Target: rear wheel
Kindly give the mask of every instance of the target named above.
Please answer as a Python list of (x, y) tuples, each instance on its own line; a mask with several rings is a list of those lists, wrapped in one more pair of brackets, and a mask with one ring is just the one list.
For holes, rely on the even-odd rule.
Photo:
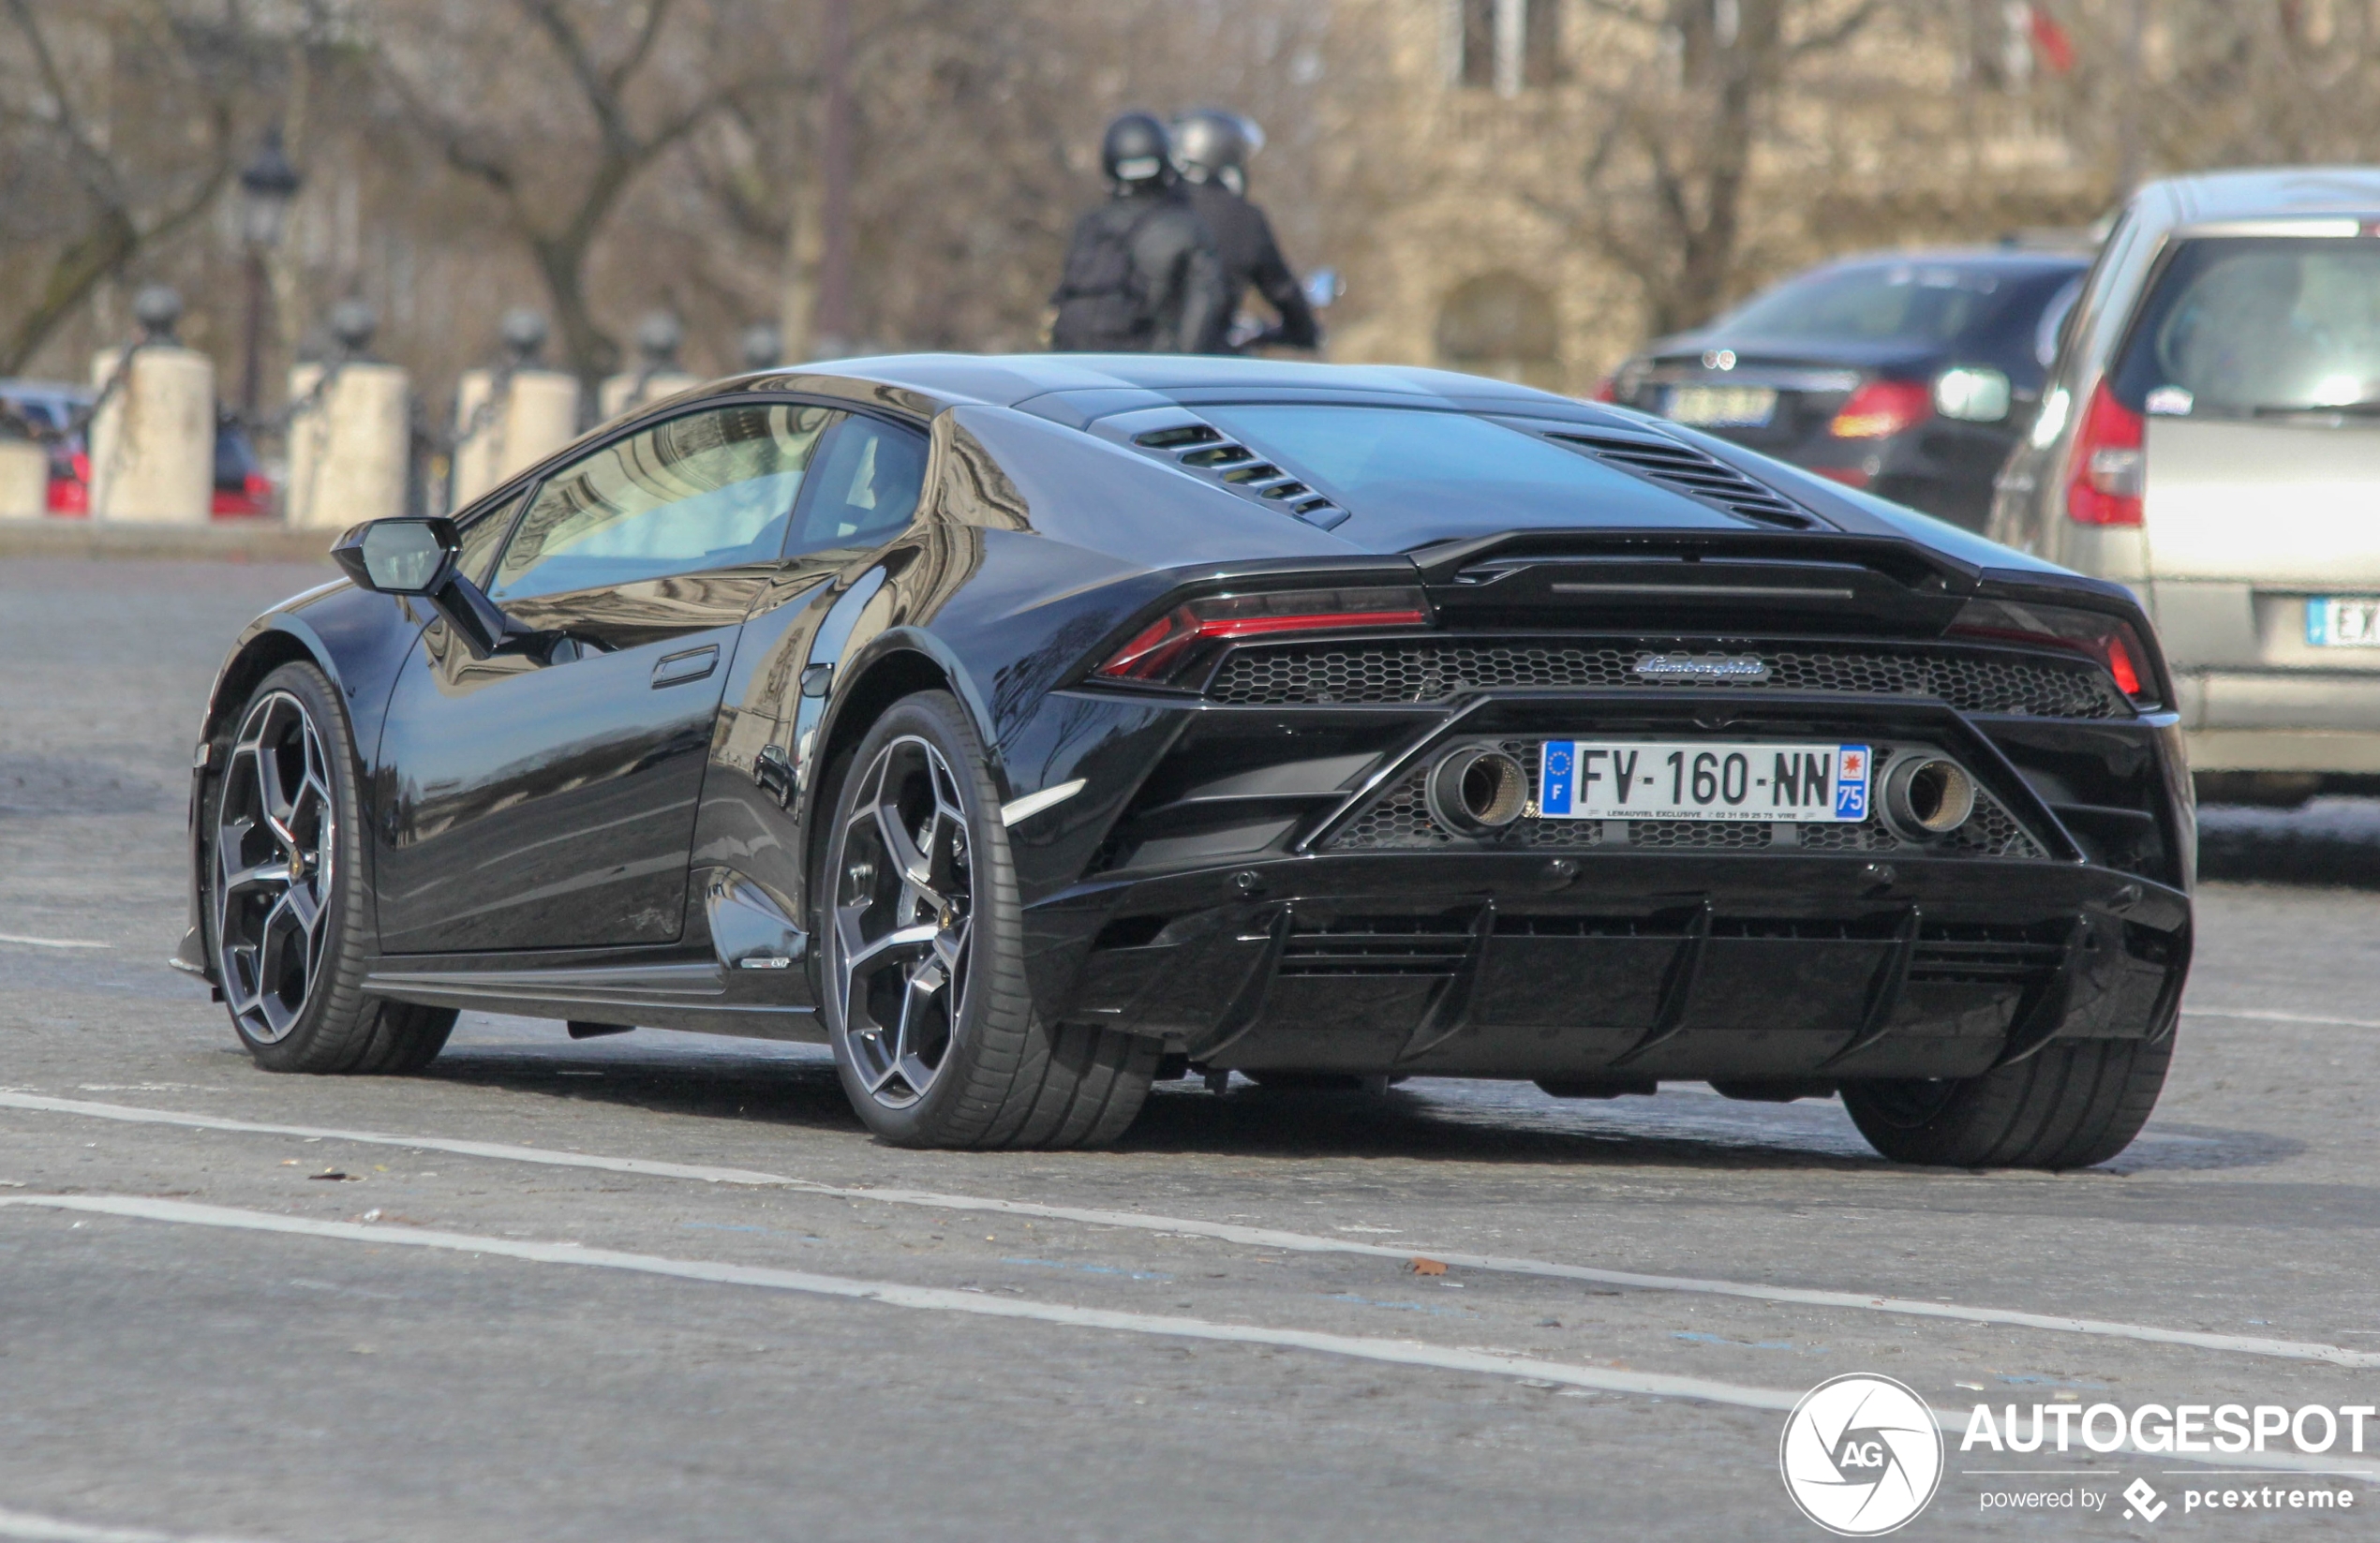
[(932, 690), (897, 702), (861, 741), (841, 781), (813, 894), (819, 898), (823, 1003), (840, 1074), (855, 1112), (879, 1137), (907, 1146), (1063, 1148), (1103, 1144), (1118, 1137), (1138, 1113), (1155, 1074), (1161, 1042), (1093, 1026), (1046, 1026), (1034, 1012), (1024, 976), (1022, 916), (1004, 831), (980, 743), (957, 700)]
[(2171, 1058), (2172, 1035), (2158, 1042), (2121, 1040), (2054, 1045), (2023, 1061), (1972, 1078), (1848, 1081), (1841, 1086), (1845, 1105), (1861, 1132), (1882, 1154), (1896, 1161), (1934, 1165), (2061, 1169), (2088, 1166), (2111, 1159), (2134, 1140), (2155, 1105)]
[(214, 747), (221, 767), (209, 796), (208, 920), (216, 973), (236, 1032), (260, 1065), (274, 1071), (399, 1073), (418, 1072), (441, 1050), (456, 1017), (455, 1011), (381, 1001), (363, 996), (361, 983), (369, 952), (357, 921), (364, 913), (364, 878), (357, 848), (362, 826), (348, 723), (337, 692), (316, 666), (295, 662), (275, 670), (256, 687), (227, 737)]

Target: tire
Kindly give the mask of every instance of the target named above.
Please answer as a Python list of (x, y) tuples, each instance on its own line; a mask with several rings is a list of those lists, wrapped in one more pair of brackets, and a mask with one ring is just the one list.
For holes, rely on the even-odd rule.
[(857, 1116), (879, 1139), (909, 1147), (1059, 1149), (1107, 1145), (1136, 1118), (1156, 1073), (1161, 1041), (1087, 1025), (1045, 1025), (1035, 1012), (1025, 979), (1021, 906), (986, 754), (963, 708), (946, 691), (923, 691), (896, 702), (868, 732), (835, 785), (820, 866), (811, 886), (822, 1006), (841, 1082)]
[(2156, 1103), (2171, 1059), (2173, 1035), (2158, 1041), (2090, 1041), (2047, 1047), (2026, 1060), (1969, 1079), (1845, 1081), (1843, 1102), (1863, 1135), (1882, 1154), (1894, 1161), (1928, 1165), (2064, 1169), (2093, 1165), (2116, 1156), (2136, 1136)]
[(358, 779), (350, 729), (338, 691), (310, 662), (277, 667), (260, 682), (212, 746), (217, 772), (207, 797), (206, 927), (213, 961), (235, 1031), (260, 1067), (277, 1072), (409, 1074), (424, 1068), (444, 1046), (456, 1012), (383, 1001), (364, 996), (360, 986), (371, 953), (361, 921), (367, 914)]

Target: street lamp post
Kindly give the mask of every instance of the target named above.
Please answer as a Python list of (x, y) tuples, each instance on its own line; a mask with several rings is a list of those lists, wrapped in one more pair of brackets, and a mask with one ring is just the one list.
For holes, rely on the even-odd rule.
[(278, 125), (268, 128), (256, 153), (239, 173), (241, 230), (246, 258), (248, 289), (241, 404), (245, 417), (253, 421), (260, 409), (264, 334), (271, 291), (267, 256), (280, 242), (289, 209), (302, 185), (302, 178), (286, 156)]

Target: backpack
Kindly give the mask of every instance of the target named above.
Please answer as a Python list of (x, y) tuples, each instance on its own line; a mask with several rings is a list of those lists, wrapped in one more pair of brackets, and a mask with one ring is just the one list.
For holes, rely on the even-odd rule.
[(1163, 200), (1154, 200), (1120, 227), (1108, 208), (1095, 211), (1078, 225), (1067, 256), (1062, 282), (1050, 298), (1058, 309), (1050, 346), (1057, 351), (1144, 351), (1156, 329), (1153, 304), (1133, 258), (1133, 244), (1149, 220), (1168, 207)]

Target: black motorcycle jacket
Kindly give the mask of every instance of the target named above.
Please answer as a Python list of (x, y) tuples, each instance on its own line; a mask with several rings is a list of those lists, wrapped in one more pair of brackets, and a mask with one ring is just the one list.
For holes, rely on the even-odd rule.
[[(1212, 237), (1222, 270), (1226, 298), (1221, 324), (1227, 328), (1248, 287), (1252, 284), (1281, 318), (1276, 341), (1294, 347), (1312, 349), (1319, 344), (1319, 328), (1312, 306), (1279, 249), (1263, 211), (1219, 182), (1184, 183), (1188, 201)], [(1220, 351), (1219, 336), (1201, 351)]]

